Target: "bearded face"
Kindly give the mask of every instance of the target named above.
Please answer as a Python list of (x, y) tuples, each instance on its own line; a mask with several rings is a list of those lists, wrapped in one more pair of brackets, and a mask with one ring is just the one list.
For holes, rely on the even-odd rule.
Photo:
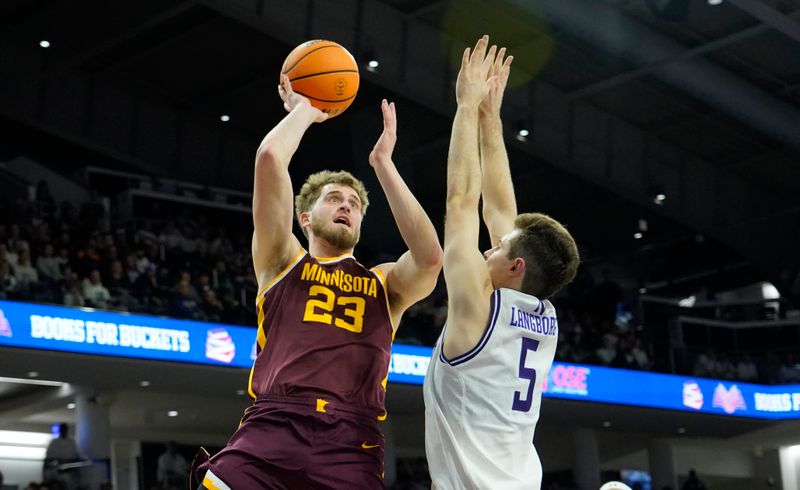
[(312, 219), (311, 226), (311, 230), (314, 236), (325, 240), (333, 246), (340, 249), (353, 249), (360, 239), (360, 230), (356, 229), (352, 229), (342, 224), (329, 222), (322, 219)]
[(341, 250), (352, 250), (360, 238), (360, 229), (362, 220), (360, 199), (355, 191), (348, 186), (332, 183), (324, 186), (320, 196), (309, 213), (306, 228), (310, 233), (309, 238), (322, 239), (326, 241), (331, 245)]

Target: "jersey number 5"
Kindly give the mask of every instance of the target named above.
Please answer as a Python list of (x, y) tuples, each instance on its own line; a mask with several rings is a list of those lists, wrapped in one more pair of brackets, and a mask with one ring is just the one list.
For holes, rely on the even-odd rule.
[[(320, 285), (312, 285), (309, 291), (309, 299), (306, 305), (303, 321), (317, 322), (335, 326), (355, 333), (361, 333), (363, 326), (363, 317), (365, 310), (365, 300), (360, 297), (347, 297), (341, 296), (337, 299), (334, 291)], [(335, 305), (345, 306), (341, 316), (347, 317), (350, 321), (333, 316)]]
[(525, 362), (529, 351), (537, 351), (540, 342), (532, 338), (522, 337), (521, 349), (519, 365), (519, 378), (528, 380), (527, 394), (523, 400), (521, 397), (521, 392), (515, 391), (512, 409), (516, 411), (527, 412), (531, 409), (533, 400), (533, 395), (536, 379), (536, 373), (535, 369), (525, 367)]

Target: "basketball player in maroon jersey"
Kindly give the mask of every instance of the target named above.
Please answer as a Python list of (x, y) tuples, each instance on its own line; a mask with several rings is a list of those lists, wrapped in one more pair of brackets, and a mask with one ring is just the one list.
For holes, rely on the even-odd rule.
[(278, 90), (288, 114), (262, 141), (256, 156), (253, 213), (255, 229), (252, 245), (254, 265), (259, 282), (257, 356), (250, 374), (249, 393), (254, 400), (226, 447), (198, 469), (203, 487), (211, 489), (299, 489), (312, 488), (383, 489), (383, 436), (377, 422), (385, 417), (384, 400), (392, 340), (404, 310), (432, 292), (441, 268), (442, 252), (435, 228), (398, 173), (391, 158), (396, 140), (395, 104), (382, 100), (384, 130), (369, 157), (408, 250), (397, 261), (367, 269), (352, 257), (368, 202), (363, 184), (348, 172), (320, 172), (309, 177), (295, 200), (295, 214), (309, 243), (307, 251), (292, 233), (292, 187), (287, 167), (305, 132), (312, 124), (324, 121), (328, 115), (311, 106), (306, 98), (293, 92), (287, 78)]

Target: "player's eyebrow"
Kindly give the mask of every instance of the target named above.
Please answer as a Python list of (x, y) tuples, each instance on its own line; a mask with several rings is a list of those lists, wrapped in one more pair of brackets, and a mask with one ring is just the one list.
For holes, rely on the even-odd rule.
[(338, 189), (332, 189), (325, 194), (325, 198), (331, 195), (332, 194), (336, 194), (345, 197), (350, 198), (354, 198), (357, 202), (359, 204), (359, 208), (361, 206), (361, 202), (360, 198), (357, 193), (350, 194), (344, 195), (346, 194), (342, 191)]

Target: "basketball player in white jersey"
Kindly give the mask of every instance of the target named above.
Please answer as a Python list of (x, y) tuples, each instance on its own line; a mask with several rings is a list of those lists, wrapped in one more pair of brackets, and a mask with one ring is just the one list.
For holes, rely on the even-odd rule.
[[(426, 450), (433, 486), (436, 490), (467, 489), (540, 489), (542, 468), (532, 442), (539, 414), (542, 386), (554, 358), (559, 331), (554, 306), (546, 300), (574, 278), (579, 260), (576, 244), (563, 225), (545, 215), (536, 213), (518, 214), (502, 133), (500, 107), (512, 60), (493, 46), (487, 52), (488, 36), (482, 37), (472, 51), (466, 48), (456, 86), (457, 111), (454, 119), (448, 158), (444, 266), (449, 302), (447, 323), (434, 349), (424, 386), (426, 413)], [(482, 255), (479, 249), (479, 221), (478, 204), (483, 192), (483, 215), (494, 247)]]

